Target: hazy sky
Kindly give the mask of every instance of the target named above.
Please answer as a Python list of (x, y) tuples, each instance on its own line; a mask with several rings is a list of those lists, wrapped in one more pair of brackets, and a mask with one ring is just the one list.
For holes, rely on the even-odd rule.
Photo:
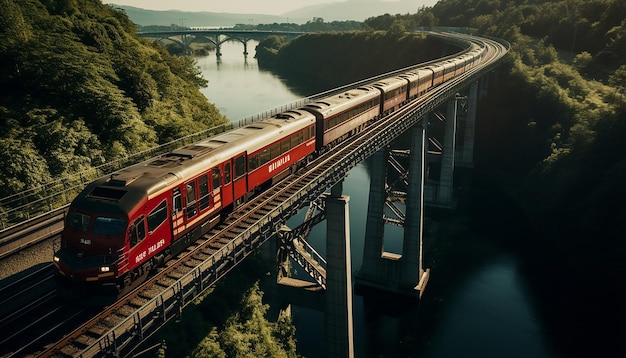
[[(206, 11), (211, 12), (242, 13), (254, 13), (274, 15), (278, 15), (307, 6), (335, 2), (341, 2), (346, 0), (242, 0), (178, 0), (174, 1), (170, 0), (103, 0), (103, 3), (113, 3), (119, 5), (127, 5), (145, 9), (156, 10)], [(422, 5), (433, 6), (438, 0), (413, 0), (416, 9)], [(393, 2), (395, 0), (381, 0)], [(359, 0), (350, 0), (357, 2)]]

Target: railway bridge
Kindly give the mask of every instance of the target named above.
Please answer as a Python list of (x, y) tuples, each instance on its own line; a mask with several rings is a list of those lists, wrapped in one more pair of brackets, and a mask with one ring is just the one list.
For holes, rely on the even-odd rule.
[[(374, 168), (369, 191), (369, 201), (363, 263), (355, 279), (358, 286), (374, 288), (419, 299), (425, 290), (430, 269), (423, 267), (424, 208), (428, 205), (449, 209), (454, 209), (454, 170), (457, 165), (472, 166), (476, 103), (480, 79), (492, 69), (508, 50), (508, 45), (498, 41), (463, 35), (438, 34), (443, 40), (457, 43), (475, 43), (485, 48), (485, 54), (477, 66), (435, 88), (368, 127), (342, 144), (239, 208), (186, 252), (136, 290), (108, 307), (83, 325), (54, 344), (48, 344), (44, 356), (77, 356), (84, 357), (129, 355), (142, 342), (170, 320), (180, 317), (183, 308), (220, 279), (268, 240), (275, 239), (279, 264), (290, 260), (300, 265), (310, 276), (310, 280), (303, 281), (289, 276), (286, 270), (277, 274), (280, 287), (291, 300), (313, 300), (325, 313), (325, 339), (326, 357), (354, 357), (352, 321), (352, 270), (350, 256), (349, 198), (343, 192), (343, 180), (357, 164), (371, 157)], [(402, 254), (384, 252), (384, 225), (404, 227)], [(326, 258), (319, 255), (306, 239), (313, 226), (326, 219)], [(444, 122), (445, 132), (443, 140), (431, 140), (428, 135), (429, 122)], [(391, 150), (390, 145), (405, 132), (411, 133), (409, 148)], [(437, 180), (427, 180), (428, 162), (437, 161), (440, 171)], [(286, 225), (288, 220), (306, 208), (303, 224), (291, 228)], [(302, 101), (291, 104), (294, 108), (302, 107)], [(315, 96), (304, 101), (315, 100)]]
[(283, 36), (290, 40), (304, 33), (295, 31), (257, 31), (225, 29), (198, 29), (191, 28), (187, 29), (179, 29), (168, 31), (139, 32), (138, 36), (144, 37), (150, 39), (158, 43), (162, 43), (167, 40), (179, 45), (183, 49), (183, 53), (190, 53), (190, 45), (194, 42), (202, 42), (211, 43), (216, 46), (216, 55), (218, 58), (222, 55), (221, 50), (221, 45), (228, 41), (234, 41), (242, 43), (244, 56), (248, 56), (248, 50), (247, 45), (249, 40), (255, 40), (259, 41), (271, 35)]

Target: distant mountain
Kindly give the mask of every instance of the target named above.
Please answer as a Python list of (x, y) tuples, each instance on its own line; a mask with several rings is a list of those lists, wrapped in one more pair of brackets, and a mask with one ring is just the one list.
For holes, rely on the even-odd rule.
[(115, 8), (119, 8), (125, 11), (129, 18), (136, 24), (141, 26), (156, 25), (168, 26), (173, 25), (189, 27), (209, 26), (214, 27), (226, 27), (238, 24), (282, 23), (287, 21), (285, 17), (271, 15), (255, 14), (211, 13), (213, 12), (191, 12), (174, 10), (162, 11), (149, 10), (123, 5), (109, 4)]
[(141, 26), (154, 25), (168, 26), (172, 25), (193, 27), (200, 26), (233, 26), (237, 24), (265, 24), (290, 22), (291, 23), (303, 24), (316, 18), (322, 18), (325, 22), (351, 20), (362, 21), (369, 17), (382, 15), (387, 13), (393, 15), (398, 14), (415, 13), (423, 5), (432, 6), (437, 0), (423, 0), (419, 1), (413, 0), (386, 1), (378, 0), (348, 0), (340, 2), (330, 2), (326, 4), (307, 6), (300, 9), (285, 13), (279, 16), (260, 14), (246, 14), (179, 11), (175, 10), (161, 11), (149, 10), (123, 5), (109, 4), (114, 7), (123, 9), (132, 21)]
[(300, 9), (289, 12), (281, 15), (289, 18), (290, 22), (303, 23), (311, 20), (315, 17), (324, 19), (327, 22), (349, 20), (362, 21), (370, 17), (388, 14), (394, 15), (397, 14), (416, 13), (419, 8), (423, 6), (432, 6), (438, 1), (434, 0), (407, 0), (393, 1), (371, 0), (348, 0), (346, 1), (307, 6)]

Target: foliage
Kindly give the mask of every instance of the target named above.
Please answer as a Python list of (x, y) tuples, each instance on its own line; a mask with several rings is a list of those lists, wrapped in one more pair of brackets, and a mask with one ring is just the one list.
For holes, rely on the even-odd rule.
[[(276, 323), (267, 322), (265, 316), (269, 306), (262, 304), (262, 293), (259, 289), (258, 282), (246, 294), (241, 302), (241, 310), (229, 317), (223, 330), (219, 335), (213, 333), (206, 337), (192, 356), (197, 357), (203, 356), (196, 354), (199, 350), (217, 350), (220, 346), (226, 357), (296, 357), (295, 347), (292, 336), (295, 332), (289, 321), (280, 321)], [(290, 327), (286, 330), (284, 326)]]
[(0, 195), (7, 196), (25, 189), (32, 186), (39, 186), (51, 179), (49, 172), (47, 163), (39, 156), (32, 141), (28, 139), (21, 140), (13, 138), (0, 138)]
[[(135, 26), (124, 13), (95, 0), (50, 1), (46, 0), (0, 0), (2, 11), (0, 31), (4, 40), (0, 44), (0, 80), (3, 85), (0, 91), (0, 117), (4, 130), (0, 135), (0, 140), (18, 146), (1, 159), (15, 166), (29, 157), (29, 171), (40, 174), (36, 183), (74, 173), (137, 152), (225, 121), (214, 106), (200, 93), (199, 88), (207, 85), (193, 61), (187, 57), (175, 57), (135, 36)], [(3, 188), (2, 196), (29, 188), (36, 182), (13, 170), (3, 170), (1, 181), (14, 184)], [(27, 150), (20, 155), (20, 148)]]
[[(614, 317), (623, 305), (626, 242), (623, 238), (626, 194), (623, 183), (626, 178), (626, 17), (626, 2), (619, 0), (563, 0), (557, 1), (517, 0), (441, 0), (433, 8), (421, 8), (417, 14), (374, 17), (365, 21), (365, 25), (373, 29), (390, 31), (400, 23), (407, 31), (431, 25), (471, 28), (478, 33), (503, 38), (511, 43), (511, 51), (489, 81), (489, 94), (478, 108), (476, 172), (496, 180), (523, 210), (535, 233), (517, 245), (529, 255), (526, 265), (542, 276), (534, 285), (545, 285), (550, 297), (544, 297), (542, 302), (551, 302), (543, 313), (564, 324), (554, 329), (564, 341), (559, 347), (567, 356), (614, 355), (619, 342), (624, 340), (623, 315)], [(572, 309), (578, 310), (577, 318), (571, 318)]]
[(363, 27), (363, 23), (356, 21), (338, 21), (326, 22), (321, 18), (314, 18), (313, 20), (301, 25), (294, 23), (285, 23), (259, 24), (255, 25), (249, 24), (236, 24), (233, 29), (240, 30), (276, 31), (308, 32), (326, 32), (337, 31), (335, 32), (361, 30)]
[[(357, 32), (325, 33), (305, 34), (280, 47), (278, 52), (273, 48), (266, 50), (276, 54), (274, 59), (268, 55), (269, 61), (259, 57), (259, 66), (272, 67), (277, 71), (287, 76), (296, 77), (301, 81), (310, 83), (321, 88), (329, 88), (360, 80), (438, 57), (441, 53), (441, 48), (436, 40), (420, 34), (407, 34), (403, 32), (361, 31)], [(395, 56), (387, 56), (391, 52)], [(264, 42), (259, 47), (265, 46)]]
[(254, 255), (249, 257), (215, 285), (209, 292), (205, 293), (185, 308), (179, 321), (170, 323), (158, 332), (148, 346), (162, 342), (166, 345), (165, 356), (176, 357), (180, 356), (203, 357), (254, 357), (258, 356), (275, 357), (297, 357), (295, 339), (295, 328), (290, 318), (281, 316), (274, 322), (267, 318), (269, 305), (263, 303), (264, 297), (259, 281), (270, 279), (267, 272), (275, 267), (260, 255)]
[(569, 53), (570, 59), (578, 54), (586, 52), (594, 57), (589, 69), (592, 75), (606, 77), (616, 69), (615, 65), (626, 61), (626, 2), (619, 0), (564, 0), (556, 1), (522, 0), (442, 0), (432, 7), (422, 7), (414, 14), (399, 14), (394, 16), (387, 14), (365, 20), (364, 26), (377, 30), (389, 30), (393, 24), (400, 24), (408, 31), (415, 30), (421, 27), (437, 26), (470, 27), (479, 31), (509, 39), (515, 29), (518, 33), (538, 39), (544, 39), (545, 43), (560, 51)]
[(285, 37), (271, 35), (259, 42), (255, 49), (255, 58), (258, 60), (259, 64), (263, 64), (263, 66), (272, 68), (276, 66), (276, 57), (281, 47), (282, 47), (287, 43)]

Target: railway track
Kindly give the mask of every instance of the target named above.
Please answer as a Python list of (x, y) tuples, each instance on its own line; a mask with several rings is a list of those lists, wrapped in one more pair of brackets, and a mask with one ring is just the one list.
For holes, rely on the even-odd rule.
[(25, 248), (45, 240), (59, 234), (63, 228), (63, 222), (67, 206), (62, 208), (52, 211), (27, 221), (22, 224), (0, 231), (0, 260)]
[(37, 267), (26, 275), (0, 288), (0, 331), (5, 332), (0, 338), (0, 356), (5, 357), (24, 356), (30, 349), (36, 349), (41, 342), (59, 340), (70, 327), (74, 328), (82, 322), (81, 316), (86, 310), (69, 304), (59, 298), (52, 264), (48, 263)]
[[(42, 299), (32, 299), (32, 308), (24, 311), (37, 312), (36, 305), (54, 307), (49, 312), (32, 314), (49, 317), (45, 321), (53, 321), (66, 329), (62, 339), (55, 343), (55, 333), (38, 334), (44, 338), (34, 342), (27, 342), (9, 354), (52, 356), (94, 356), (102, 352), (108, 344), (101, 339), (114, 329), (131, 331), (144, 322), (140, 316), (147, 305), (163, 305), (161, 321), (166, 322), (174, 316), (165, 308), (174, 306), (181, 311), (192, 295), (202, 291), (220, 278), (264, 242), (268, 235), (262, 231), (275, 231), (282, 222), (282, 218), (295, 214), (303, 205), (291, 207), (286, 213), (281, 210), (283, 203), (302, 195), (303, 189), (313, 185), (323, 177), (327, 183), (336, 183), (347, 175), (349, 169), (362, 160), (352, 153), (364, 150), (398, 118), (405, 116), (424, 102), (443, 94), (445, 89), (437, 88), (414, 104), (404, 107), (387, 118), (382, 119), (348, 142), (314, 161), (307, 167), (243, 206), (229, 216), (226, 221), (199, 240), (177, 259), (169, 262), (167, 266), (143, 285), (112, 305), (96, 314), (77, 308), (68, 309), (52, 304), (56, 298), (55, 293), (36, 295)], [(198, 277), (190, 279), (198, 281), (194, 294), (173, 288), (188, 276), (195, 275), (201, 265), (213, 261), (208, 270), (209, 281)], [(488, 42), (484, 61), (492, 61), (500, 57), (507, 48)], [(271, 226), (258, 224), (271, 215), (282, 216)], [(122, 346), (113, 346), (116, 352), (129, 348), (132, 337)], [(11, 341), (0, 341), (0, 347), (16, 344), (19, 340)], [(47, 332), (40, 322), (33, 322), (32, 327)], [(17, 301), (21, 301), (30, 294), (25, 293), (12, 297)], [(67, 334), (76, 325), (71, 322), (87, 321)], [(343, 166), (347, 169), (329, 173), (338, 166)], [(249, 233), (256, 230), (262, 233), (255, 236)], [(464, 78), (449, 82), (451, 86)], [(468, 72), (466, 76), (470, 76), (478, 70)], [(0, 291), (0, 297), (4, 297), (6, 291)], [(424, 114), (431, 109), (425, 107)], [(73, 317), (66, 320), (59, 317)], [(6, 354), (3, 348), (0, 355)], [(22, 317), (29, 316), (25, 312)]]

